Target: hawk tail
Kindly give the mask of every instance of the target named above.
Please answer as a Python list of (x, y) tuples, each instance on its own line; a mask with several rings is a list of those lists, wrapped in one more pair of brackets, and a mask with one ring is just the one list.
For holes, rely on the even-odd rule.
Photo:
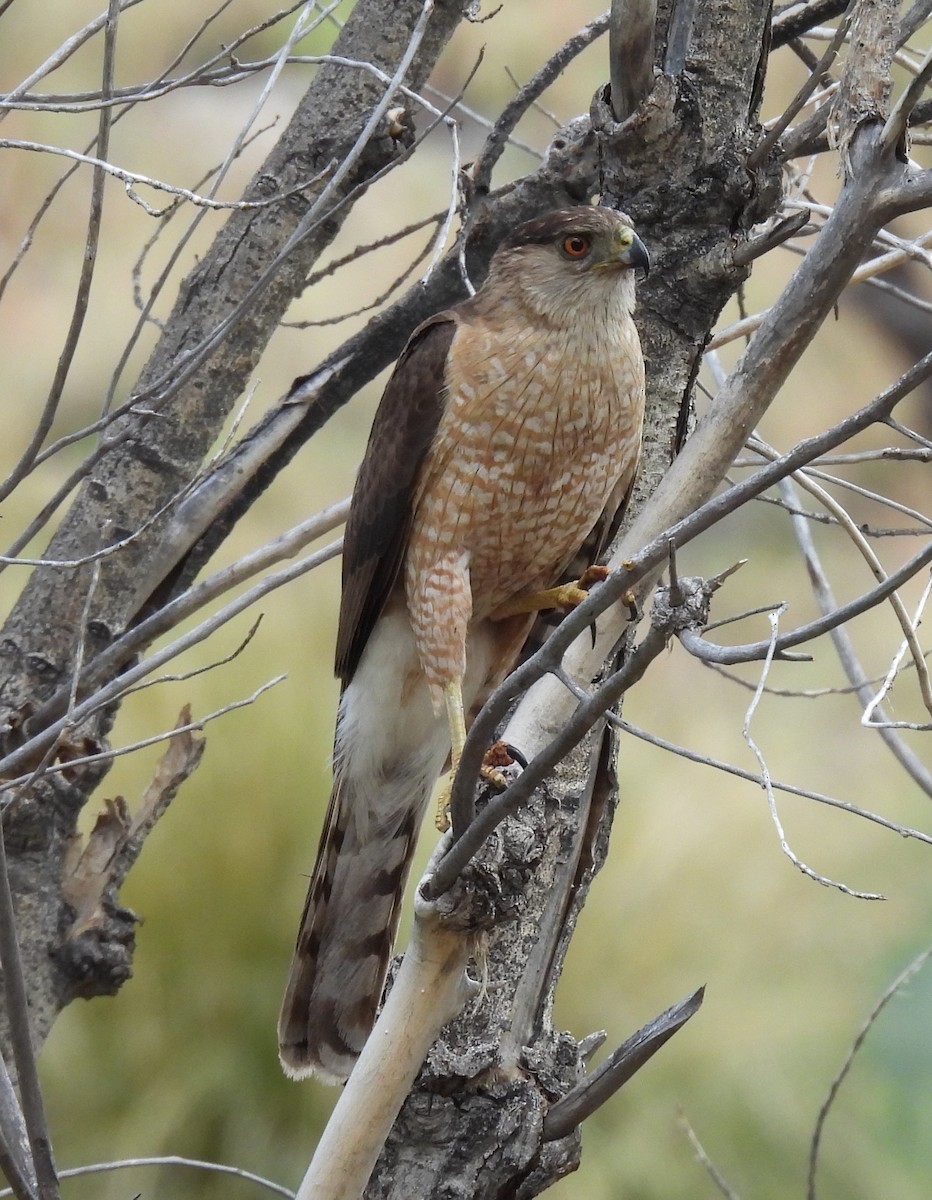
[(372, 1028), (384, 984), (400, 916), (401, 901), (431, 783), (419, 772), (401, 770), (379, 781), (379, 818), (374, 817), (369, 795), (359, 795), (348, 774), (339, 773), (333, 789), (316, 862), (305, 904), (278, 1025), (280, 1059), (285, 1073), (294, 1079), (315, 1075), (326, 1082), (340, 1083), (348, 1076)]

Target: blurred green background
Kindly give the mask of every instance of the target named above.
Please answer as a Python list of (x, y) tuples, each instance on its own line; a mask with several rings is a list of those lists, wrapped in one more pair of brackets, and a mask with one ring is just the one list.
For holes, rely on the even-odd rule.
[[(577, 1036), (605, 1028), (608, 1048), (701, 983), (708, 987), (702, 1012), (585, 1127), (583, 1167), (548, 1193), (559, 1200), (657, 1200), (718, 1195), (681, 1127), (684, 1117), (737, 1193), (749, 1200), (804, 1196), (809, 1141), (819, 1107), (861, 1023), (892, 978), (930, 941), (930, 849), (854, 817), (798, 798), (780, 798), (780, 812), (794, 851), (821, 873), (887, 897), (885, 903), (856, 900), (808, 880), (782, 855), (761, 789), (627, 738), (620, 749), (621, 798), (609, 864), (593, 888), (558, 996), (557, 1019)], [(275, 1057), (275, 1017), (329, 785), (327, 759), (337, 689), (330, 672), (340, 573), (335, 562), (264, 600), (259, 634), (236, 661), (193, 679), (148, 689), (125, 704), (113, 735), (118, 746), (172, 726), (184, 702), (202, 717), (284, 672), (288, 678), (254, 704), (211, 724), (203, 763), (151, 837), (122, 897), (141, 917), (133, 978), (115, 999), (74, 1004), (57, 1023), (40, 1062), (58, 1166), (165, 1153), (225, 1161), (295, 1187), (334, 1099), (332, 1089), (284, 1080)], [(932, 1194), (932, 968), (892, 1001), (872, 1031), (826, 1124), (819, 1180), (822, 1200), (923, 1200)], [(83, 244), (89, 175), (80, 171), (52, 207), (0, 305), (8, 461), (25, 442), (49, 385), (70, 313)], [(910, 825), (928, 824), (928, 800), (907, 780), (844, 694), (805, 701), (766, 695), (752, 725), (774, 778), (827, 792)], [(846, 302), (790, 381), (762, 429), (782, 449), (862, 404), (907, 364), (896, 342), (860, 304)], [(138, 109), (114, 128), (112, 161), (188, 187), (223, 157), (261, 89), (262, 77), (232, 89), (192, 89)], [(483, 45), (486, 58), (465, 96), (469, 107), (492, 116), (539, 64), (602, 5), (508, 0), (492, 22), (463, 27), (434, 77), (442, 91), (456, 93)], [(91, 312), (56, 434), (93, 419), (133, 322), (132, 266), (156, 224), (111, 181)], [(674, 646), (626, 702), (626, 718), (665, 737), (755, 771), (740, 730), (751, 692), (698, 665)], [(780, 513), (759, 503), (727, 521), (684, 553), (681, 570), (712, 574), (744, 556), (751, 561), (721, 593), (717, 615), (786, 599), (789, 625), (814, 615), (804, 571)], [(330, 423), (247, 517), (216, 562), (232, 560), (349, 491), (379, 390), (378, 382)], [(438, 133), (404, 170), (391, 175), (356, 207), (333, 249), (333, 257), (446, 205), (450, 175), (450, 140)], [(97, 11), (94, 4), (55, 0), (37, 9), (20, 1), (0, 18), (2, 86), (7, 91)], [(120, 18), (118, 83), (152, 78), (204, 19), (179, 0), (149, 1)], [(242, 1181), (170, 1166), (66, 1182), (67, 1200), (172, 1196), (203, 1200), (264, 1194)], [(280, 330), (257, 372), (247, 425), (366, 317), (335, 326)], [(324, 280), (288, 316), (305, 322), (353, 309), (379, 294), (425, 240), (421, 234)], [(8, 263), (63, 161), (8, 150), (0, 177), (2, 259)], [(287, 69), (258, 125), (271, 127), (242, 155), (221, 195), (233, 198), (263, 158), (307, 83), (309, 66)], [(2, 512), (7, 542), (90, 448), (80, 443), (26, 480)], [(95, 115), (11, 113), (3, 135), (82, 148), (94, 135)], [(604, 44), (595, 45), (543, 100), (560, 121), (584, 110), (605, 75)], [(883, 673), (900, 639), (889, 613), (861, 618), (852, 629), (869, 672)], [(783, 689), (842, 685), (844, 679), (824, 639), (812, 665), (775, 667), (770, 683)], [(859, 477), (920, 507), (928, 501), (928, 468), (871, 467)], [(227, 7), (185, 63), (197, 61), (267, 14), (256, 0)], [(160, 751), (118, 759), (101, 792), (137, 803)], [(867, 572), (836, 534), (815, 530), (844, 597), (868, 586)], [(57, 93), (96, 86), (101, 47), (95, 39), (41, 87)], [(796, 261), (787, 254), (760, 265), (748, 290), (748, 310), (765, 307)], [(254, 619), (247, 613), (175, 667), (188, 671), (234, 650)], [(802, 68), (787, 61), (768, 86), (768, 115), (802, 82)], [(184, 216), (177, 216), (141, 266), (143, 287), (155, 280)], [(530, 113), (519, 136), (539, 149), (554, 129), (545, 112)], [(116, 392), (124, 397), (158, 332), (149, 327)], [(912, 684), (904, 679), (895, 692), (897, 715), (919, 717)], [(510, 149), (496, 182), (534, 166), (531, 155)], [(0, 578), (4, 612), (22, 586), (23, 574), (8, 569)], [(764, 615), (737, 627), (738, 641), (767, 636)], [(833, 162), (818, 168), (816, 191), (826, 196), (837, 186)], [(274, 32), (253, 41), (243, 58), (272, 53), (279, 42)], [(476, 153), (483, 131), (464, 122), (464, 159)], [(192, 244), (202, 252), (222, 218), (209, 216)], [(327, 49), (334, 31), (324, 28), (300, 48), (306, 53)], [(918, 397), (901, 414), (905, 422), (925, 420)], [(892, 562), (912, 551), (883, 546)]]

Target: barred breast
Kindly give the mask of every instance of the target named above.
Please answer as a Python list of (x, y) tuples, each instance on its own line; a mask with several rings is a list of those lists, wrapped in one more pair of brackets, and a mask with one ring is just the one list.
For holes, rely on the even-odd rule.
[(408, 606), (424, 669), (435, 691), (463, 666), (465, 626), (490, 614), (507, 600), (551, 586), (566, 568), (620, 485), (623, 491), (634, 475), (640, 443), (644, 390), (643, 364), (633, 323), (627, 313), (624, 321), (592, 322), (583, 333), (561, 329), (525, 330), (521, 337), (508, 341), (495, 329), (481, 323), (458, 330), (447, 366), (449, 397), (416, 509), (406, 563)]

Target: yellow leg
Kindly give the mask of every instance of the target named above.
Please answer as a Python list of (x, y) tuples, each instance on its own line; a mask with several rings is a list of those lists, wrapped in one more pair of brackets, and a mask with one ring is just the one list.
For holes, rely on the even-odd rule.
[(607, 567), (595, 565), (588, 568), (578, 581), (526, 595), (519, 595), (497, 608), (492, 615), (494, 619), (555, 609), (568, 611), (584, 601), (588, 595), (588, 590), (594, 583), (603, 581), (609, 573)]
[[(466, 738), (465, 714), (460, 683), (455, 681), (444, 685), (444, 695), (451, 740), (451, 765), (448, 779), (441, 790), (435, 820), (435, 827), (441, 832), (445, 832), (450, 826), (449, 806), (452, 787), (461, 758)], [(502, 790), (506, 785), (506, 781), (500, 772), (493, 767), (483, 765), (480, 774)]]
[(451, 740), (451, 765), (449, 778), (441, 789), (435, 820), (435, 827), (441, 832), (445, 832), (450, 826), (449, 808), (452, 783), (458, 768), (466, 738), (465, 715), (460, 682), (455, 681), (444, 685), (444, 695)]
[(444, 694), (451, 739), (451, 774), (455, 776), (461, 757), (466, 738), (465, 717), (461, 687), (458, 682), (452, 682), (444, 686)]

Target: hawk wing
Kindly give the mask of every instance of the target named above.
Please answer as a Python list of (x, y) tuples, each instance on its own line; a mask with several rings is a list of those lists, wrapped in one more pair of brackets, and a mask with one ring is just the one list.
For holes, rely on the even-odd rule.
[(436, 433), (445, 404), (445, 375), (447, 358), (458, 320), (448, 311), (427, 320), (413, 332), (389, 380), (375, 416), (367, 448), (360, 467), (345, 532), (343, 558), (343, 586), (334, 669), (345, 685), (352, 677), (367, 642), (397, 580), (404, 557), (422, 463)]

